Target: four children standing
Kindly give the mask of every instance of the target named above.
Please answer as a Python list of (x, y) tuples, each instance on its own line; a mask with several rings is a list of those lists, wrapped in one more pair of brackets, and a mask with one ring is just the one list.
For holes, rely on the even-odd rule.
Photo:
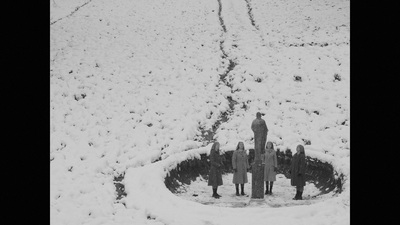
[[(236, 149), (233, 153), (232, 157), (233, 177), (232, 181), (235, 185), (237, 196), (246, 195), (244, 192), (244, 184), (248, 182), (247, 172), (250, 168), (247, 155), (244, 146), (244, 142), (238, 142)], [(296, 149), (296, 152), (293, 156), (289, 172), (291, 175), (291, 185), (296, 187), (296, 194), (293, 200), (302, 200), (302, 195), (305, 184), (305, 167), (306, 167), (304, 146), (298, 145)], [(272, 195), (273, 182), (276, 181), (277, 163), (277, 156), (272, 142), (268, 141), (266, 145), (265, 153), (261, 155), (262, 161), (264, 165), (264, 179), (266, 186), (265, 195)], [(219, 151), (220, 144), (215, 141), (211, 148), (210, 159), (211, 166), (209, 175), (208, 186), (212, 186), (213, 192), (212, 197), (217, 198), (222, 197), (217, 192), (218, 186), (222, 185), (222, 160)], [(239, 183), (242, 191), (239, 194)]]

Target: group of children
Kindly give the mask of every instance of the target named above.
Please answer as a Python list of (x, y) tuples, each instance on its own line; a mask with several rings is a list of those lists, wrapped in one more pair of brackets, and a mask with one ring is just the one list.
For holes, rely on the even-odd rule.
[[(244, 184), (248, 182), (247, 172), (250, 168), (247, 155), (244, 146), (244, 142), (239, 142), (232, 156), (233, 178), (232, 182), (235, 184), (236, 192), (236, 196), (245, 195), (244, 191)], [(301, 145), (297, 145), (296, 152), (293, 156), (289, 172), (291, 175), (291, 185), (296, 187), (296, 194), (293, 200), (301, 200), (303, 191), (305, 184), (305, 168), (306, 164), (304, 147)], [(265, 153), (261, 155), (262, 163), (264, 166), (264, 179), (266, 186), (265, 195), (272, 195), (273, 182), (276, 181), (277, 163), (277, 157), (272, 142), (267, 142), (266, 146)], [(222, 185), (222, 159), (219, 154), (219, 149), (220, 145), (219, 142), (214, 142), (211, 148), (210, 159), (211, 166), (209, 175), (208, 186), (212, 186), (213, 192), (212, 197), (217, 198), (222, 197), (217, 192), (218, 186)], [(239, 194), (239, 183), (242, 191)]]

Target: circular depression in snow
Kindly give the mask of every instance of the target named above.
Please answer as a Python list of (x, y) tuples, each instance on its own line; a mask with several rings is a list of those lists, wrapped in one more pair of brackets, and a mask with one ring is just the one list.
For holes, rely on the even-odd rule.
[(177, 188), (174, 194), (184, 199), (200, 203), (207, 205), (211, 205), (223, 207), (260, 207), (264, 208), (275, 207), (281, 207), (297, 205), (307, 205), (331, 197), (331, 194), (327, 194), (323, 196), (317, 196), (320, 192), (318, 188), (312, 183), (306, 182), (303, 195), (303, 201), (298, 201), (292, 200), (295, 193), (295, 188), (290, 185), (290, 179), (286, 178), (284, 174), (277, 174), (273, 187), (273, 195), (265, 195), (264, 199), (256, 202), (250, 202), (251, 190), (251, 173), (248, 173), (249, 182), (244, 185), (244, 191), (246, 195), (242, 196), (235, 196), (235, 186), (232, 182), (233, 173), (227, 173), (222, 176), (224, 185), (218, 187), (218, 192), (222, 197), (218, 199), (211, 197), (212, 192), (210, 186), (207, 186), (207, 180), (201, 175), (189, 184), (183, 184)]
[[(344, 181), (340, 182), (342, 175), (335, 176), (334, 171), (348, 171), (348, 161), (338, 161), (333, 157), (320, 154), (310, 150), (308, 155), (315, 157), (315, 159), (308, 157), (307, 169), (310, 176), (320, 176), (317, 180), (309, 179), (303, 195), (315, 195), (319, 192), (315, 198), (301, 201), (287, 200), (287, 198), (293, 198), (294, 188), (290, 186), (284, 170), (287, 166), (285, 155), (278, 154), (278, 158), (281, 162), (273, 192), (274, 196), (268, 196), (262, 201), (249, 201), (250, 197), (242, 196), (239, 201), (245, 202), (235, 204), (233, 200), (236, 196), (231, 196), (234, 192), (234, 186), (231, 182), (232, 177), (229, 156), (233, 152), (226, 149), (221, 149), (225, 157), (224, 185), (219, 187), (220, 190), (228, 192), (220, 200), (220, 204), (202, 202), (191, 199), (196, 197), (190, 191), (196, 187), (196, 183), (203, 186), (207, 192), (196, 192), (197, 198), (202, 199), (211, 198), (211, 187), (207, 187), (207, 176), (209, 169), (208, 157), (211, 145), (196, 149), (189, 150), (168, 156), (161, 160), (144, 166), (127, 168), (123, 182), (127, 196), (121, 199), (127, 209), (134, 209), (140, 211), (148, 218), (167, 224), (225, 224), (227, 219), (235, 224), (249, 224), (267, 220), (274, 224), (295, 224), (302, 218), (315, 221), (325, 221), (328, 215), (330, 220), (343, 221), (344, 215), (348, 215), (349, 197), (349, 186), (347, 181), (349, 174), (345, 174)], [(245, 184), (245, 193), (250, 194), (251, 184)], [(329, 162), (335, 166), (335, 170), (330, 164), (325, 162)], [(185, 193), (193, 195), (184, 197)], [(309, 170), (315, 166), (320, 169), (315, 169)], [(226, 203), (221, 202), (225, 197)], [(248, 179), (251, 183), (251, 175)], [(186, 186), (186, 192), (182, 191)]]
[[(225, 207), (284, 207), (298, 205), (307, 205), (322, 201), (337, 195), (342, 192), (342, 183), (343, 175), (338, 176), (330, 164), (311, 157), (307, 156), (306, 177), (306, 184), (303, 194), (303, 201), (292, 200), (295, 194), (295, 187), (291, 186), (290, 181), (290, 175), (288, 172), (290, 166), (291, 156), (291, 152), (281, 152), (277, 150), (278, 166), (277, 180), (274, 182), (272, 195), (265, 195), (263, 200), (257, 200), (257, 203), (250, 201), (252, 173), (248, 172), (248, 182), (244, 185), (245, 196), (236, 196), (235, 191), (235, 186), (232, 182), (233, 176), (231, 162), (233, 151), (227, 151), (222, 154), (224, 160), (223, 173), (223, 185), (218, 187), (218, 192), (222, 197), (218, 199), (211, 197), (212, 193), (212, 189), (208, 184), (208, 174), (210, 166), (207, 154), (201, 154), (199, 158), (185, 159), (169, 172), (164, 181), (167, 188), (178, 197), (206, 205), (211, 205)], [(254, 158), (254, 149), (249, 150), (249, 157), (250, 165)]]

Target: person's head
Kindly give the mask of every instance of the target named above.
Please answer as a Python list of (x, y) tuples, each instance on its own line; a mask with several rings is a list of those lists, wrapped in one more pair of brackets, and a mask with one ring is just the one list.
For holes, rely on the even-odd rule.
[(269, 149), (274, 149), (273, 144), (272, 142), (268, 141), (266, 145), (266, 148)]
[(261, 118), (261, 113), (259, 112), (256, 113), (256, 118)]
[(240, 141), (241, 142), (238, 142), (236, 149), (237, 150), (244, 150), (244, 143)]
[(214, 142), (211, 148), (211, 151), (214, 150), (217, 152), (219, 151), (220, 144), (218, 143), (220, 142)]
[(297, 145), (296, 150), (297, 154), (305, 154), (305, 151), (303, 146), (301, 145)]

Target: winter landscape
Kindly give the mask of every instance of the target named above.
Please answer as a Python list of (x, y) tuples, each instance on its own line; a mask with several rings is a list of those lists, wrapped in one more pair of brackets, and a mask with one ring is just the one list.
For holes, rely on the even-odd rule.
[[(350, 224), (350, 2), (340, 0), (64, 0), (50, 0), (50, 224), (77, 224), (222, 225), (243, 224), (306, 225)], [(305, 145), (305, 155), (333, 166), (335, 177), (341, 177), (342, 187), (322, 194), (317, 186), (310, 182), (305, 186), (304, 195), (317, 197), (298, 201), (292, 200), (295, 189), (284, 174), (278, 174), (273, 196), (266, 196), (262, 202), (253, 205), (249, 196), (236, 197), (231, 173), (224, 173), (220, 199), (214, 199), (206, 177), (198, 176), (189, 184), (182, 183), (174, 193), (166, 186), (165, 179), (184, 162), (209, 154), (213, 140), (219, 142), (223, 153), (234, 151), (239, 141), (243, 141), (248, 152), (254, 147), (253, 133), (250, 126), (257, 112), (262, 112), (269, 129), (268, 138), (280, 151), (293, 150), (299, 144)], [(245, 184), (245, 193), (251, 194), (251, 173), (248, 173), (249, 183)]]

